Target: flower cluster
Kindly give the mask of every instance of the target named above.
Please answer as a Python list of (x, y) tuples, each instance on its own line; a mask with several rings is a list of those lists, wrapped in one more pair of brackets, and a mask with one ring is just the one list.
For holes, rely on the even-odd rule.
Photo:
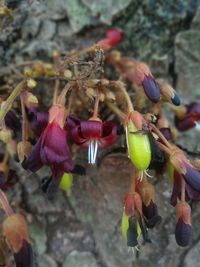
[[(17, 85), (10, 95), (4, 95), (0, 98), (1, 102), (0, 117), (0, 139), (4, 144), (5, 154), (0, 156), (0, 188), (5, 191), (11, 189), (19, 179), (16, 172), (9, 168), (12, 159), (17, 160), (25, 169), (35, 173), (45, 165), (51, 169), (51, 176), (42, 178), (41, 187), (48, 199), (53, 200), (58, 189), (63, 189), (70, 195), (73, 181), (73, 174), (85, 175), (88, 166), (78, 165), (76, 156), (79, 147), (87, 150), (88, 163), (95, 166), (100, 157), (99, 150), (119, 145), (120, 136), (124, 136), (126, 152), (133, 167), (133, 171), (130, 175), (132, 179), (129, 192), (124, 196), (124, 207), (122, 219), (122, 233), (129, 247), (139, 249), (141, 236), (146, 243), (151, 243), (150, 235), (148, 230), (157, 226), (161, 221), (158, 208), (155, 188), (151, 181), (150, 171), (153, 176), (169, 176), (172, 183), (172, 192), (170, 202), (176, 208), (176, 216), (175, 237), (178, 245), (185, 246), (189, 243), (192, 231), (190, 201), (200, 201), (200, 164), (196, 161), (189, 160), (183, 152), (176, 144), (176, 137), (175, 130), (170, 124), (167, 118), (164, 106), (167, 105), (175, 115), (175, 125), (179, 131), (183, 131), (196, 127), (200, 118), (200, 103), (195, 102), (187, 105), (182, 105), (177, 93), (166, 81), (154, 77), (148, 65), (133, 58), (123, 57), (119, 51), (109, 52), (111, 48), (121, 43), (124, 37), (123, 33), (116, 29), (109, 29), (104, 38), (97, 43), (76, 53), (72, 52), (68, 57), (63, 59), (56, 50), (53, 55), (53, 63), (45, 63), (41, 61), (34, 61), (25, 66), (24, 73), (24, 80)], [(2, 191), (0, 198), (7, 216), (2, 225), (2, 231), (13, 252), (17, 267), (32, 266), (32, 251), (29, 241), (26, 223), (20, 214), (13, 214)], [(52, 102), (46, 113), (39, 104), (39, 99), (31, 92), (37, 84), (37, 79), (43, 77), (55, 80)], [(111, 73), (104, 73), (105, 77), (97, 73), (102, 70), (104, 61), (112, 66), (120, 76), (120, 80), (114, 80)], [(134, 91), (133, 95), (127, 88), (129, 83)], [(12, 231), (15, 223), (16, 232)], [(18, 95), (20, 99), (19, 104), (17, 100)], [(17, 112), (21, 109), (21, 115)]]

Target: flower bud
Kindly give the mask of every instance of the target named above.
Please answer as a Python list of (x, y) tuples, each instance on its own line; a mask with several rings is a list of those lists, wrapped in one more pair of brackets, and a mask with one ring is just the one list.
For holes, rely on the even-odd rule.
[(174, 105), (179, 106), (180, 104), (180, 99), (173, 88), (167, 83), (161, 80), (158, 81), (158, 82), (160, 89), (161, 93), (167, 101), (172, 102)]
[(23, 97), (24, 103), (27, 108), (31, 108), (33, 106), (37, 106), (38, 104), (38, 100), (36, 96), (31, 93), (27, 91), (26, 90), (23, 94)]
[(139, 214), (143, 213), (142, 212), (142, 201), (140, 195), (136, 192), (132, 192), (134, 193), (130, 193), (125, 196), (124, 201), (125, 214), (128, 216), (131, 216), (134, 212), (134, 210)]
[(30, 240), (29, 242), (28, 230), (26, 222), (23, 216), (19, 214), (13, 214), (5, 219), (2, 225), (3, 234), (14, 253), (18, 253), (22, 247), (23, 245), (23, 240), (27, 241), (29, 244)]
[(61, 179), (59, 186), (60, 188), (64, 190), (69, 194), (71, 193), (71, 191), (73, 183), (73, 175), (70, 173), (64, 173), (64, 174)]
[(176, 223), (175, 235), (176, 241), (178, 245), (183, 247), (188, 245), (191, 237), (192, 228), (191, 223), (191, 209), (189, 205), (185, 202), (181, 202), (177, 204), (176, 209), (177, 225)]
[(32, 89), (36, 87), (37, 83), (34, 79), (29, 79), (27, 82), (27, 84), (28, 88)]
[(153, 185), (146, 180), (144, 179), (142, 183), (141, 191), (140, 192), (142, 199), (143, 203), (147, 206), (149, 205), (151, 201), (155, 202), (155, 189)]
[(5, 143), (7, 144), (10, 140), (12, 136), (12, 134), (10, 130), (6, 128), (2, 128), (4, 129), (0, 130), (0, 140)]

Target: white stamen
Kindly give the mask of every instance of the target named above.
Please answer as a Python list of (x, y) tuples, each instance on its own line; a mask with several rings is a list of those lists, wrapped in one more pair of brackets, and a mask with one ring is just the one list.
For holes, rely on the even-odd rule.
[(148, 172), (148, 168), (145, 172), (145, 173), (148, 177), (153, 178), (154, 176), (149, 174)]
[(195, 128), (196, 130), (200, 130), (200, 122), (198, 121), (196, 121), (195, 124)]
[(95, 164), (96, 162), (97, 153), (98, 149), (98, 140), (92, 140), (94, 139), (90, 140), (90, 142), (88, 148), (88, 163), (91, 164)]

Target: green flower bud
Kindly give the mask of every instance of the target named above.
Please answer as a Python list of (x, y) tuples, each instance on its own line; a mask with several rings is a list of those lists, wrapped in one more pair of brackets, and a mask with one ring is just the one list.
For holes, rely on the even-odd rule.
[(132, 121), (133, 120), (129, 120), (127, 126), (126, 130), (127, 132), (127, 143), (129, 156), (132, 162), (137, 169), (142, 171), (148, 169), (149, 166), (151, 161), (151, 149), (148, 135), (147, 134), (137, 133), (138, 130)]

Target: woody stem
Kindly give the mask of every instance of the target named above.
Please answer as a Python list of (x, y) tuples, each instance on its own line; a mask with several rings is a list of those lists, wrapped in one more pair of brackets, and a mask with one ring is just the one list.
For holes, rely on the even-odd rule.
[(96, 95), (94, 107), (93, 114), (93, 118), (97, 118), (98, 117), (98, 113), (99, 105), (100, 97), (99, 90), (96, 90)]
[(185, 199), (185, 182), (182, 176), (181, 181), (181, 201), (183, 201), (184, 203)]
[(53, 95), (53, 105), (56, 104), (57, 100), (58, 91), (60, 84), (60, 80), (58, 79), (56, 79), (55, 84)]

